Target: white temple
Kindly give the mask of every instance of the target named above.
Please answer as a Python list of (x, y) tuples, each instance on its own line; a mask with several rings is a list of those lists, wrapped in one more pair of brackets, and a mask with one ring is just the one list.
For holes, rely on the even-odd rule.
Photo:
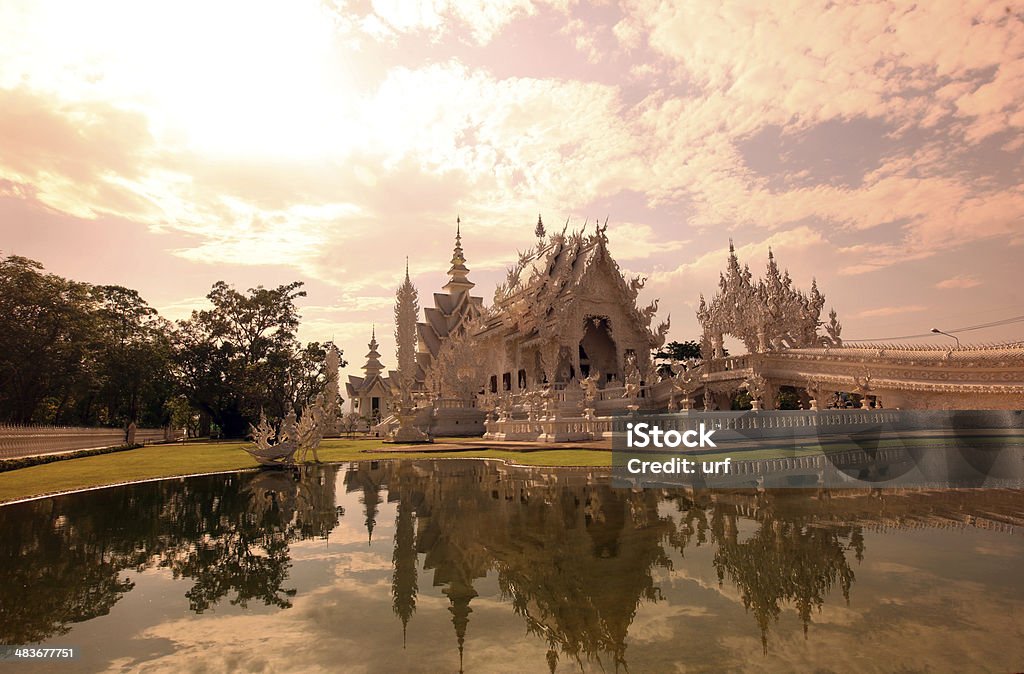
[[(640, 307), (636, 303), (645, 278), (625, 278), (609, 251), (605, 227), (546, 235), (538, 218), (536, 246), (523, 253), (496, 290), (490, 308), (474, 294), (463, 246), (459, 219), (448, 280), (413, 331), (417, 292), (407, 277), (398, 294), (404, 317), (397, 322), (400, 351), (415, 339), (415, 361), (398, 370), (411, 370), (411, 387), (416, 427), (433, 435), (480, 435), (493, 440), (580, 440), (606, 437), (612, 416), (630, 411), (661, 412), (702, 406), (705, 411), (731, 410), (740, 391), (745, 391), (753, 409), (776, 410), (783, 387), (789, 391), (788, 402), (813, 413), (841, 392), (853, 393), (862, 409), (891, 408), (1020, 409), (1024, 404), (1024, 348), (1020, 344), (952, 350), (932, 347), (844, 346), (836, 313), (832, 311), (826, 324), (820, 317), (826, 301), (813, 281), (809, 293), (798, 289), (770, 252), (766, 276), (756, 282), (746, 265), (741, 267), (732, 245), (717, 295), (709, 303), (700, 297), (703, 361), (672, 363), (671, 372), (657, 372), (651, 355), (664, 345), (670, 321), (651, 327), (659, 302)], [(349, 378), (349, 396), (381, 422), (379, 432), (396, 428), (395, 407), (387, 402), (396, 389), (384, 379), (373, 341), (364, 378)], [(750, 353), (725, 357), (723, 336), (737, 336)]]
[(362, 368), (364, 377), (350, 375), (346, 384), (347, 395), (352, 402), (352, 410), (364, 418), (368, 425), (375, 425), (391, 413), (392, 386), (389, 377), (382, 375), (384, 368), (381, 363), (374, 329), (371, 333), (371, 339), (368, 345), (369, 351), (366, 356), (367, 360)]

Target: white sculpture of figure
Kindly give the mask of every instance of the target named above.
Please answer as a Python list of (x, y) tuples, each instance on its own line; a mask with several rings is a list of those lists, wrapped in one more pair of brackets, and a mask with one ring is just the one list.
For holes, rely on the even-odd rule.
[(865, 372), (863, 376), (855, 376), (854, 379), (858, 393), (861, 397), (861, 409), (866, 410), (870, 410), (870, 402), (868, 398), (872, 389), (871, 385), (872, 375), (869, 373)]
[(332, 343), (327, 352), (325, 363), (326, 382), (324, 390), (324, 397), (323, 410), (324, 414), (323, 423), (323, 435), (332, 437), (340, 434), (341, 428), (341, 420), (339, 414), (339, 409), (342, 402), (339, 391), (339, 370), (341, 358), (341, 351)]
[(751, 398), (751, 402), (752, 410), (756, 411), (761, 410), (762, 399), (766, 392), (768, 387), (768, 382), (762, 375), (754, 374), (747, 378), (743, 386), (747, 391)]
[(673, 374), (671, 379), (672, 387), (672, 393), (670, 399), (670, 409), (676, 409), (676, 395), (682, 395), (681, 407), (685, 410), (692, 409), (693, 402), (690, 396), (700, 387), (704, 368), (702, 360), (692, 358), (679, 361), (673, 360), (670, 366)]
[(549, 386), (543, 390), (541, 394), (543, 401), (544, 418), (549, 419), (555, 419), (557, 415), (557, 401), (558, 393), (554, 388)]
[(306, 408), (297, 429), (300, 461), (307, 461), (309, 451), (313, 453), (314, 461), (320, 463), (317, 450), (323, 438), (327, 427), (325, 421), (328, 417), (328, 413), (325, 407), (325, 398), (323, 394), (318, 394), (314, 404)]
[(507, 421), (512, 418), (512, 395), (509, 393), (503, 393), (499, 399), (498, 408), (498, 421)]
[(595, 402), (598, 396), (598, 383), (601, 378), (601, 372), (595, 369), (591, 372), (589, 376), (583, 379), (580, 383), (583, 390), (584, 400), (584, 416), (588, 419), (593, 419), (595, 412)]
[(814, 378), (808, 378), (805, 383), (805, 388), (807, 391), (809, 398), (809, 411), (818, 411), (821, 403), (822, 382)]
[(641, 388), (641, 374), (636, 362), (635, 356), (630, 356), (627, 360), (625, 367), (624, 386), (624, 392), (622, 397), (631, 401), (626, 408), (632, 413), (636, 413), (639, 409), (639, 396)]
[(624, 383), (625, 389), (624, 398), (637, 398), (639, 394), (641, 383), (641, 374), (637, 365), (635, 355), (628, 358), (625, 367)]

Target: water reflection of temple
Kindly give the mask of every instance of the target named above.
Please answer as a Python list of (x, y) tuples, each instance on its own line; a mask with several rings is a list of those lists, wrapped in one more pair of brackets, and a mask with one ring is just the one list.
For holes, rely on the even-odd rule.
[[(518, 467), (472, 460), (353, 464), (346, 476), (347, 489), (387, 489), (388, 500), (397, 504), (392, 593), (394, 611), (407, 631), (415, 613), (420, 559), (433, 584), (447, 598), (460, 659), (466, 646), (478, 581), (495, 572), (503, 598), (524, 621), (529, 632), (548, 643), (548, 664), (553, 670), (562, 658), (581, 664), (593, 660), (617, 666), (626, 664), (629, 630), (641, 603), (662, 601), (657, 568), (671, 568), (673, 550), (685, 555), (686, 548), (713, 545), (715, 570), (721, 583), (733, 586), (759, 628), (765, 651), (771, 626), (788, 606), (795, 610), (807, 633), (815, 613), (836, 594), (848, 601), (855, 579), (855, 566), (865, 555), (864, 532), (913, 527), (979, 526), (1009, 530), (1024, 523), (1024, 505), (1019, 492), (922, 491), (752, 492), (661, 490), (630, 491), (611, 488), (607, 477), (591, 470)], [(756, 523), (753, 533), (741, 534), (741, 521)]]
[(391, 607), (404, 632), (415, 633), (420, 592), (445, 598), (452, 650), (471, 658), (479, 598), (495, 580), (502, 598), (536, 639), (547, 646), (548, 667), (597, 661), (606, 667), (627, 664), (636, 640), (634, 621), (643, 604), (663, 601), (660, 584), (681, 554), (689, 567), (702, 557), (723, 587), (746, 607), (764, 648), (773, 649), (772, 627), (781, 614), (795, 614), (813, 639), (816, 611), (856, 594), (860, 560), (870, 555), (864, 534), (931, 527), (983, 528), (1009, 534), (1024, 531), (1024, 495), (1007, 490), (881, 491), (720, 491), (611, 489), (607, 474), (590, 469), (528, 468), (475, 460), (362, 462), (349, 468), (313, 467), (300, 473), (269, 472), (170, 480), (0, 507), (0, 641), (31, 644), (68, 631), (72, 624), (108, 613), (134, 585), (124, 572), (162, 567), (188, 582), (189, 608), (199, 613), (226, 600), (287, 608), (295, 595), (289, 572), (293, 541), (326, 537), (342, 518), (334, 489), (339, 476), (348, 492), (358, 494), (362, 512), (349, 514), (373, 536), (386, 500), (396, 508), (391, 577)]

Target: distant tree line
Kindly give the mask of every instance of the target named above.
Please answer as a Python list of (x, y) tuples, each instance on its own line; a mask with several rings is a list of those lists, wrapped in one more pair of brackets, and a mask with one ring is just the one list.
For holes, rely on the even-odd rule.
[(300, 281), (270, 289), (261, 286), (242, 293), (219, 281), (207, 295), (213, 308), (194, 312), (189, 319), (173, 323), (162, 318), (135, 290), (115, 285), (92, 285), (45, 272), (41, 263), (15, 255), (0, 259), (0, 422), (114, 426), (138, 425), (188, 427), (196, 434), (207, 435), (214, 423), (225, 437), (242, 437), (263, 410), (270, 417), (283, 417), (290, 408), (302, 408), (321, 392), (327, 380), (323, 365), (330, 342), (301, 344), (296, 335), (300, 318), (294, 300), (305, 295)]

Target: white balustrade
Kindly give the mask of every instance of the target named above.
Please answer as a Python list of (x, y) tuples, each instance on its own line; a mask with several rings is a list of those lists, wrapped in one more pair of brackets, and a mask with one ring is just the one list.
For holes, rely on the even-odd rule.
[[(59, 453), (79, 450), (111, 447), (123, 445), (126, 441), (126, 430), (116, 428), (101, 428), (46, 426), (24, 426), (0, 424), (0, 459), (14, 458)], [(141, 429), (136, 429), (135, 438), (136, 443), (143, 444), (166, 441), (166, 429)]]

